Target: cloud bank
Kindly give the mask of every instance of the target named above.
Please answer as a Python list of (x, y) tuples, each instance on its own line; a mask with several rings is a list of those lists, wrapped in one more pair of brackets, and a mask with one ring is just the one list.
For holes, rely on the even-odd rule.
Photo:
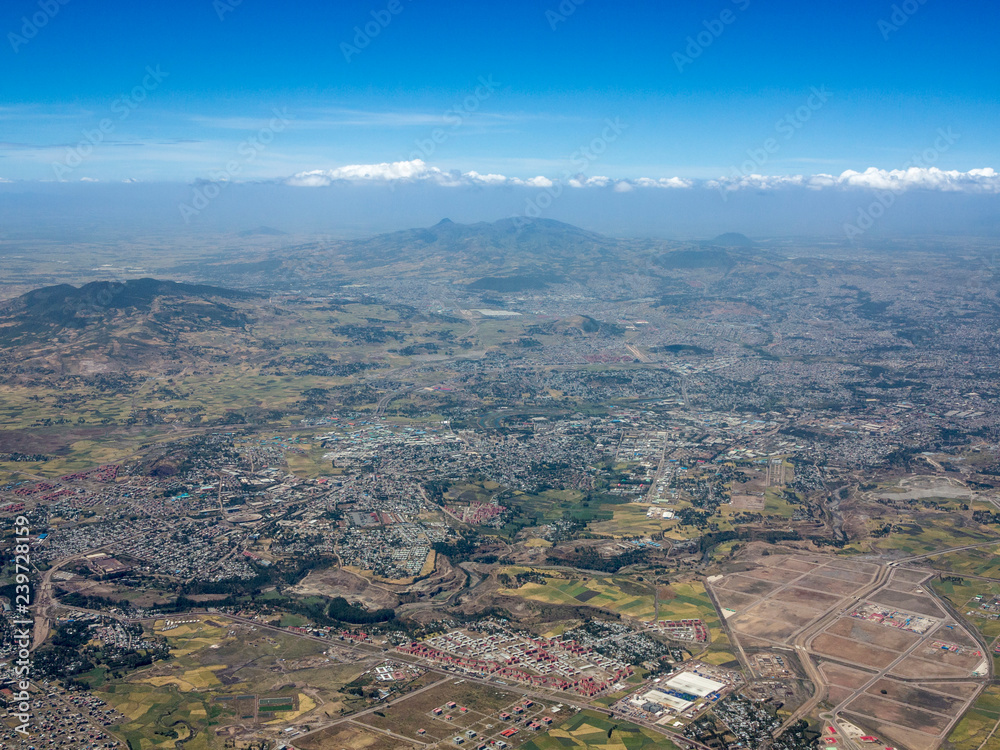
[(839, 189), (885, 190), (900, 192), (915, 190), (980, 194), (1000, 194), (1000, 174), (993, 168), (973, 169), (965, 172), (928, 167), (913, 167), (897, 170), (885, 170), (872, 167), (862, 172), (847, 170), (840, 174), (780, 175), (741, 174), (710, 180), (696, 180), (679, 177), (661, 178), (642, 177), (618, 179), (601, 176), (565, 175), (561, 178), (540, 177), (520, 178), (491, 173), (485, 174), (474, 171), (442, 170), (418, 160), (362, 165), (349, 165), (331, 169), (300, 172), (284, 180), (285, 184), (298, 187), (323, 187), (338, 184), (363, 183), (425, 183), (448, 187), (475, 186), (504, 186), (544, 188), (563, 186), (575, 189), (600, 188), (621, 192), (654, 189), (714, 189), (724, 193), (744, 190), (767, 191), (795, 188), (814, 190)]

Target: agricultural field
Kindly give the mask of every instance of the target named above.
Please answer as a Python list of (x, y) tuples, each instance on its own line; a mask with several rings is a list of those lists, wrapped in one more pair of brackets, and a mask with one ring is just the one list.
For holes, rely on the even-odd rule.
[(928, 558), (923, 564), (945, 573), (957, 575), (972, 575), (1000, 579), (1000, 545), (976, 548), (944, 554)]
[[(984, 543), (999, 539), (996, 530), (975, 523), (958, 512), (949, 512), (945, 510), (937, 510), (927, 513), (919, 513), (914, 520), (899, 520), (891, 522), (892, 530), (887, 536), (854, 541), (839, 551), (841, 555), (863, 554), (875, 551), (882, 552), (897, 551), (906, 555), (921, 555), (960, 546)], [(873, 531), (889, 523), (889, 519), (869, 521), (869, 530)]]
[[(663, 520), (658, 513), (651, 518), (647, 516), (648, 504), (628, 503), (619, 505), (602, 506), (602, 511), (611, 514), (609, 518), (599, 518), (589, 524), (588, 530), (596, 535), (612, 538), (620, 538), (657, 535), (661, 532), (666, 532), (666, 536), (680, 539), (689, 537), (679, 530), (679, 522), (675, 519)], [(691, 534), (697, 537), (700, 533)]]
[(993, 750), (1000, 747), (1000, 687), (993, 685), (985, 690), (974, 705), (954, 728), (947, 738), (948, 744), (956, 750)]
[(677, 747), (661, 734), (624, 721), (609, 719), (605, 716), (592, 711), (581, 711), (547, 732), (522, 746), (522, 750), (672, 750)]
[(515, 566), (502, 569), (501, 573), (514, 578), (517, 574), (531, 573), (542, 578), (543, 582), (528, 582), (517, 588), (502, 588), (499, 593), (523, 598), (543, 603), (593, 607), (605, 610), (643, 622), (651, 622), (655, 617), (661, 620), (703, 619), (710, 631), (712, 649), (722, 649), (719, 664), (734, 658), (726, 649), (728, 642), (722, 630), (718, 615), (702, 583), (698, 581), (675, 583), (665, 586), (638, 582), (624, 576), (573, 576)]
[(362, 704), (362, 700), (339, 691), (368, 667), (364, 664), (339, 662), (325, 655), (322, 644), (223, 620), (204, 617), (179, 617), (177, 621), (157, 620), (152, 629), (168, 639), (172, 658), (119, 680), (96, 686), (95, 692), (129, 719), (115, 729), (131, 740), (134, 749), (173, 748), (175, 740), (184, 739), (186, 748), (220, 748), (223, 740), (211, 727), (229, 727), (236, 735), (253, 727), (284, 726), (313, 711), (318, 718), (339, 715), (339, 710)]
[(501, 572), (514, 577), (517, 573), (534, 572), (544, 578), (544, 583), (528, 582), (518, 588), (499, 590), (502, 594), (516, 596), (547, 604), (582, 605), (603, 609), (644, 621), (650, 621), (655, 613), (655, 593), (653, 587), (633, 582), (625, 578), (613, 576), (603, 577), (571, 577), (523, 568), (503, 568)]
[(949, 601), (952, 605), (964, 618), (966, 623), (978, 630), (989, 642), (1000, 637), (1000, 620), (989, 619), (989, 614), (999, 614), (986, 612), (980, 609), (980, 602), (975, 601), (975, 597), (981, 596), (984, 603), (1000, 596), (1000, 583), (973, 579), (962, 579), (961, 583), (950, 580), (940, 579), (933, 582), (932, 586), (936, 593)]

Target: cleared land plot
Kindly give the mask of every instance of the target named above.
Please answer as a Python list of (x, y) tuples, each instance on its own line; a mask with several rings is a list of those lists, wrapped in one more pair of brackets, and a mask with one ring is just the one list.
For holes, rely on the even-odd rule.
[[(459, 729), (464, 730), (488, 718), (495, 724), (500, 723), (496, 716), (501, 710), (514, 704), (521, 697), (514, 693), (460, 680), (451, 680), (373, 713), (357, 718), (357, 722), (374, 728), (387, 730), (415, 740), (427, 736), (439, 739), (456, 734)], [(446, 708), (444, 713), (453, 717), (450, 722), (432, 715), (433, 709), (443, 706), (453, 700), (458, 706), (468, 708), (467, 713)], [(426, 735), (418, 735), (418, 729), (425, 729)]]
[(811, 650), (819, 654), (861, 665), (883, 669), (893, 662), (900, 655), (896, 652), (838, 636), (825, 633), (812, 640)]
[(786, 643), (806, 623), (802, 621), (801, 613), (797, 612), (792, 607), (766, 602), (743, 614), (737, 615), (728, 619), (729, 626), (736, 632), (768, 640)]
[(929, 577), (929, 571), (912, 569), (897, 568), (893, 570), (892, 579), (893, 582), (917, 584)]
[(849, 571), (861, 573), (873, 576), (878, 572), (879, 566), (874, 564), (837, 558), (833, 558), (823, 569), (830, 569), (837, 568)]
[(939, 606), (927, 596), (921, 596), (894, 591), (890, 589), (882, 589), (874, 594), (870, 599), (870, 601), (907, 612), (933, 617), (942, 618), (946, 616)]
[(821, 561), (814, 561), (796, 557), (784, 556), (772, 556), (761, 561), (762, 566), (767, 567), (775, 567), (803, 573), (807, 573), (815, 570)]
[(874, 717), (879, 720), (906, 727), (916, 731), (934, 735), (938, 735), (942, 733), (954, 717), (931, 712), (876, 696), (866, 694), (858, 697), (848, 705), (847, 710), (861, 714)]
[(823, 577), (856, 583), (858, 588), (872, 581), (874, 574), (864, 571), (860, 571), (856, 569), (847, 569), (840, 567), (835, 567), (831, 565), (818, 569), (815, 574)]
[(826, 702), (832, 707), (836, 707), (848, 699), (854, 693), (854, 689), (837, 685), (828, 685)]
[(800, 571), (784, 568), (770, 568), (763, 567), (743, 572), (742, 576), (755, 579), (780, 583), (787, 583), (792, 581), (811, 571)]
[[(887, 679), (882, 679), (866, 691), (869, 695), (880, 696), (884, 690), (887, 699), (929, 711), (954, 716), (965, 704), (966, 698), (946, 695), (909, 684)], [(950, 690), (951, 686), (946, 684), (942, 686), (945, 690)]]
[(858, 689), (867, 682), (874, 676), (872, 673), (850, 668), (846, 666), (829, 662), (825, 662), (821, 664), (820, 668), (824, 675), (830, 683), (847, 688)]
[(769, 594), (779, 588), (778, 584), (772, 583), (743, 576), (744, 575), (732, 575), (726, 577), (721, 580), (714, 583), (713, 587), (717, 589), (723, 589), (752, 595), (756, 597), (761, 598)]
[(867, 727), (874, 731), (878, 736), (887, 742), (891, 741), (893, 745), (911, 750), (937, 750), (939, 743), (939, 736), (923, 733), (896, 725), (876, 721), (868, 714), (857, 714), (845, 712), (844, 717), (859, 726)]
[(817, 613), (828, 610), (839, 602), (842, 598), (833, 595), (807, 589), (791, 587), (772, 596), (771, 601), (778, 601), (804, 608), (814, 609)]
[(754, 603), (758, 601), (758, 597), (749, 594), (745, 594), (722, 589), (715, 588), (714, 592), (721, 607), (731, 609), (738, 612)]
[(928, 679), (960, 677), (968, 677), (970, 670), (926, 660), (911, 655), (893, 669), (890, 675), (905, 678), (924, 678)]
[(407, 745), (399, 739), (368, 729), (345, 723), (326, 729), (296, 740), (296, 746), (304, 750), (394, 750), (405, 748), (417, 748), (417, 744)]
[(816, 574), (811, 574), (797, 581), (795, 586), (825, 592), (842, 597), (852, 593), (859, 588), (859, 584), (853, 582)]
[(920, 639), (918, 635), (872, 622), (851, 617), (844, 617), (837, 620), (833, 625), (826, 629), (826, 633), (851, 639), (861, 643), (870, 644), (883, 648), (901, 652), (913, 645)]

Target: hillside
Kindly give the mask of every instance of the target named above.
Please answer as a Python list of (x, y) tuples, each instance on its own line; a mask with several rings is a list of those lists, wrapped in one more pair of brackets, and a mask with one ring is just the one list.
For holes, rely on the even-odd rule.
[(241, 327), (246, 321), (246, 315), (233, 307), (231, 303), (253, 299), (254, 294), (210, 286), (144, 278), (119, 282), (93, 282), (77, 287), (65, 284), (37, 289), (0, 305), (0, 342), (9, 346), (48, 341), (61, 337), (75, 340), (90, 334), (102, 339), (112, 336), (116, 328), (145, 328), (188, 330)]

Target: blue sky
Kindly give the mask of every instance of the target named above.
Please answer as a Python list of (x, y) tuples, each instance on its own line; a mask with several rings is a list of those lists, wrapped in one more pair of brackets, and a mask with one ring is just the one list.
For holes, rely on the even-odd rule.
[[(420, 159), (438, 169), (494, 173), (521, 179), (581, 172), (588, 176), (709, 179), (740, 174), (790, 175), (900, 169), (935, 143), (942, 128), (958, 136), (936, 154), (934, 166), (959, 172), (1000, 166), (997, 28), (1000, 8), (996, 3), (844, 1), (829, 3), (747, 0), (655, 4), (622, 0), (467, 3), (406, 0), (270, 3), (259, 0), (179, 0), (175, 2), (7, 1), (0, 12), (0, 180), (190, 181), (224, 173), (235, 179), (283, 178), (305, 171)], [(581, 160), (579, 151), (604, 138), (610, 120), (621, 132)], [(346, 49), (365, 25), (378, 31), (362, 49)], [(817, 106), (814, 89), (827, 93)], [(773, 138), (778, 148), (760, 151)]]

